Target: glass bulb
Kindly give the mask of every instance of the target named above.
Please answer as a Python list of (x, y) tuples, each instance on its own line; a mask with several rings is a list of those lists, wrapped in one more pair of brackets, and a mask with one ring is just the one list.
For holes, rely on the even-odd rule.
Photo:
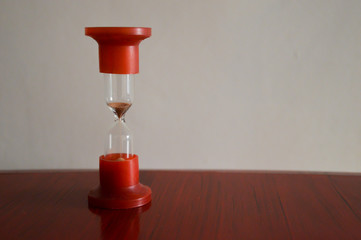
[(125, 115), (128, 110), (131, 106), (133, 102), (134, 96), (134, 74), (104, 74), (105, 84), (105, 97), (106, 103), (110, 109), (113, 113), (116, 119), (115, 125), (109, 130), (105, 143), (105, 151), (104, 155), (107, 160), (125, 160), (133, 156), (133, 137), (130, 130), (125, 123)]
[(134, 75), (132, 74), (104, 74), (105, 86), (105, 100), (107, 104), (112, 103), (127, 103), (131, 105), (133, 103), (134, 95)]
[(124, 119), (121, 119), (116, 121), (113, 127), (109, 130), (105, 144), (105, 155), (106, 159), (111, 160), (124, 160), (133, 156), (133, 138), (132, 134), (130, 130), (126, 125)]

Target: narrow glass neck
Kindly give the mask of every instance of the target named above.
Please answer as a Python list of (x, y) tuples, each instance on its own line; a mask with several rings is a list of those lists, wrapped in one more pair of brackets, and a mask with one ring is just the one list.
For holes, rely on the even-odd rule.
[(117, 118), (116, 121), (119, 121), (121, 123), (125, 123), (125, 116), (124, 114), (121, 118)]

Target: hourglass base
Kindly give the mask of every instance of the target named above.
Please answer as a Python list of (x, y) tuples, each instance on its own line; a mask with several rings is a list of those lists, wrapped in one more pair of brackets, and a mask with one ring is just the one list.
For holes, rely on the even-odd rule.
[(145, 205), (151, 201), (151, 189), (139, 183), (137, 185), (120, 189), (116, 194), (107, 194), (103, 192), (100, 186), (93, 190), (89, 192), (88, 197), (88, 203), (90, 207), (95, 207), (109, 209), (125, 209), (139, 207)]
[(88, 197), (88, 203), (90, 207), (94, 207), (110, 209), (124, 209), (138, 207), (146, 204), (151, 201), (151, 189), (148, 187), (139, 183), (139, 171), (138, 156), (134, 154), (130, 156), (123, 153), (113, 153), (115, 154), (102, 155), (99, 159), (99, 171), (100, 185), (95, 189), (89, 192)]

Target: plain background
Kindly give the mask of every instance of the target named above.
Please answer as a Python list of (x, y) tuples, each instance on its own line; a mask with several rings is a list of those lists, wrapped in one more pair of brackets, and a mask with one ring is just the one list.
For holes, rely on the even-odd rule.
[(136, 100), (127, 116), (127, 122), (135, 135), (135, 151), (140, 157), (140, 166), (144, 169), (263, 169), (272, 170), (361, 171), (361, 0), (303, 0), (271, 0), (255, 1), (233, 0), (187, 0), (183, 1), (167, 0), (142, 1), (138, 0), (109, 1), (1, 0), (0, 8), (0, 169), (45, 169), (98, 168), (98, 156), (102, 154), (105, 134), (113, 123), (113, 116), (104, 103), (102, 75), (98, 72), (98, 53), (96, 41), (84, 36), (84, 26), (144, 26), (153, 28), (153, 36), (140, 44), (140, 74), (136, 76)]

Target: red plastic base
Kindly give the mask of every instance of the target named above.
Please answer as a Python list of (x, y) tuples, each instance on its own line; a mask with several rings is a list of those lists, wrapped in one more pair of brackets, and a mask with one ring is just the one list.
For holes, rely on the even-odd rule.
[[(88, 201), (89, 207), (94, 207), (110, 209), (125, 209), (137, 207), (147, 204), (151, 201), (151, 190), (150, 188), (139, 183), (139, 178), (138, 155), (133, 155), (127, 158), (125, 154), (121, 154), (110, 154), (106, 156), (100, 156), (99, 161), (99, 169), (100, 185), (95, 189), (89, 192), (88, 197)], [(120, 158), (124, 160), (117, 160)]]
[(122, 189), (115, 194), (109, 195), (111, 194), (106, 194), (101, 190), (100, 186), (93, 190), (89, 192), (88, 197), (88, 203), (90, 207), (95, 207), (109, 209), (125, 209), (143, 206), (151, 201), (151, 189), (148, 187), (138, 183), (137, 185), (125, 188)]

